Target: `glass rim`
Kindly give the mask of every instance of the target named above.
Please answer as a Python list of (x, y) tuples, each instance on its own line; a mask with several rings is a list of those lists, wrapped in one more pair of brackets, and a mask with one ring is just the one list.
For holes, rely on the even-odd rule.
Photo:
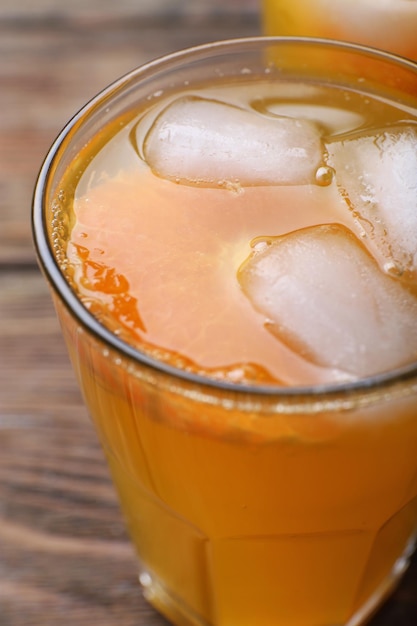
[(363, 54), (404, 67), (417, 74), (417, 63), (404, 57), (365, 45), (318, 37), (276, 36), (258, 36), (236, 38), (210, 42), (179, 50), (153, 59), (131, 70), (102, 89), (70, 118), (48, 150), (37, 177), (33, 194), (31, 220), (33, 239), (39, 265), (49, 284), (70, 313), (83, 328), (108, 347), (142, 367), (146, 367), (156, 372), (199, 387), (233, 393), (237, 395), (290, 401), (294, 399), (322, 401), (367, 394), (378, 391), (382, 394), (399, 385), (417, 383), (417, 361), (402, 367), (351, 381), (302, 385), (256, 384), (238, 383), (207, 376), (185, 370), (158, 359), (122, 340), (99, 321), (83, 304), (63, 274), (52, 248), (46, 223), (46, 191), (53, 167), (59, 156), (62, 144), (77, 124), (108, 98), (155, 69), (162, 69), (170, 64), (186, 62), (191, 59), (195, 60), (208, 52), (221, 54), (242, 46), (256, 48), (260, 46), (292, 44), (322, 46), (359, 54)]

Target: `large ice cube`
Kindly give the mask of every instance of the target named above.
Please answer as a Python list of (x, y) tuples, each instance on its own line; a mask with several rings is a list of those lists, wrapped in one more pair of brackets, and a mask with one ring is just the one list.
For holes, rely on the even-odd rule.
[(254, 307), (265, 317), (265, 323), (270, 331), (305, 358), (327, 368), (335, 369), (354, 377), (362, 377), (400, 366), (417, 358), (417, 300), (402, 284), (381, 271), (374, 260), (351, 231), (340, 225), (332, 224), (303, 229), (272, 239), (272, 243), (255, 246), (254, 251), (239, 270), (239, 280), (242, 288)]
[(283, 116), (266, 116), (253, 110), (248, 110), (214, 100), (191, 96), (184, 96), (174, 101), (160, 113), (145, 138), (143, 150), (146, 161), (159, 176), (185, 183), (196, 183), (212, 186), (234, 184), (244, 186), (276, 184), (281, 185), (314, 183), (316, 171), (323, 162), (323, 145), (318, 127), (314, 122), (304, 119), (299, 120)]
[(384, 267), (398, 276), (404, 274), (414, 274), (417, 270), (417, 126), (399, 124), (379, 131), (371, 135), (358, 136), (327, 144), (328, 162), (336, 172), (336, 180), (354, 215), (358, 232), (366, 235), (366, 243)]

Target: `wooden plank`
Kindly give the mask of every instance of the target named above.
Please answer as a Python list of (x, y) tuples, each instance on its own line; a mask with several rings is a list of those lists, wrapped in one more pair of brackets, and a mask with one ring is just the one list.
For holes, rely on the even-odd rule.
[(166, 15), (197, 15), (205, 17), (215, 14), (227, 14), (240, 15), (250, 13), (259, 13), (260, 0), (191, 0), (134, 0), (88, 0), (74, 0), (70, 3), (58, 3), (54, 0), (37, 0), (35, 4), (32, 0), (2, 0), (0, 7), (0, 19), (15, 19), (30, 20), (38, 17), (53, 16), (66, 19), (75, 17), (79, 18), (91, 16), (95, 19), (99, 15), (106, 17), (156, 16), (160, 17)]
[(0, 622), (1, 626), (42, 626), (99, 624), (103, 626), (131, 626), (135, 625), (162, 626), (167, 623), (143, 601), (139, 590), (136, 557), (127, 536), (101, 449), (83, 404), (74, 378), (46, 284), (39, 271), (0, 272)]

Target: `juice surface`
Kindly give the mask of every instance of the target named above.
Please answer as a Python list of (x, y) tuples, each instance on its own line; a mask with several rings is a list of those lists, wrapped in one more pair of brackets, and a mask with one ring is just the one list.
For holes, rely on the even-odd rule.
[[(415, 264), (408, 237), (396, 231), (386, 214), (369, 230), (368, 202), (361, 211), (351, 203), (364, 193), (362, 187), (351, 189), (350, 165), (356, 161), (358, 145), (373, 157), (376, 144), (388, 145), (395, 163), (404, 150), (396, 141), (414, 142), (416, 122), (413, 111), (350, 87), (339, 89), (313, 83), (242, 81), (234, 85), (212, 84), (159, 98), (148, 107), (119, 117), (70, 166), (57, 193), (57, 206), (66, 208), (70, 227), (59, 256), (61, 266), (87, 308), (121, 338), (157, 358), (189, 371), (227, 382), (294, 385), (354, 380), (374, 365), (372, 344), (345, 343), (339, 332), (339, 300), (351, 298), (346, 323), (364, 307), (354, 332), (375, 325), (367, 312), (367, 296), (351, 282), (358, 270), (370, 293), (381, 280), (382, 295), (371, 296), (370, 308), (383, 318), (375, 346), (378, 361), (396, 356), (395, 366), (415, 359), (415, 336), (407, 324), (415, 319)], [(78, 327), (62, 306), (58, 308), (83, 392), (107, 456), (129, 528), (142, 563), (141, 581), (148, 599), (177, 626), (358, 626), (382, 599), (406, 566), (417, 524), (417, 428), (415, 398), (385, 399), (368, 408), (274, 415), (254, 404), (253, 408), (225, 401), (214, 388), (211, 398), (182, 391), (181, 383), (154, 383)], [(292, 168), (285, 172), (285, 183), (264, 182), (276, 173), (254, 173), (255, 167), (228, 176), (227, 163), (210, 180), (208, 148), (200, 154), (185, 140), (188, 173), (201, 163), (201, 179), (195, 180), (171, 163), (148, 161), (153, 153), (152, 133), (157, 127), (169, 139), (177, 128), (171, 120), (179, 107), (196, 105), (212, 112), (222, 132), (209, 125), (208, 136), (223, 150), (223, 122), (231, 113), (267, 121), (267, 136), (276, 120), (291, 118), (312, 138), (313, 152), (301, 165), (300, 184), (291, 180)], [(293, 272), (288, 291), (295, 285), (322, 289), (319, 300), (312, 294), (294, 305), (289, 320), (282, 319), (268, 267), (276, 277)], [(312, 344), (304, 335), (304, 312), (312, 335), (326, 301), (325, 334)], [(336, 266), (339, 278), (334, 286), (337, 297), (328, 302), (328, 282), (320, 279), (327, 266)], [(259, 148), (243, 127), (236, 141), (244, 157)], [(325, 344), (327, 335), (341, 343), (342, 360), (334, 361)], [(391, 311), (402, 323), (391, 325), (386, 293), (400, 300)], [(266, 140), (260, 150), (264, 163), (278, 157)], [(379, 239), (380, 222), (389, 233), (395, 230), (395, 242)], [(375, 162), (391, 171), (393, 162), (381, 154)], [(314, 256), (314, 267), (302, 261), (304, 247)], [(348, 150), (349, 160), (340, 168), (340, 149)], [(388, 196), (382, 179), (378, 209)], [(254, 278), (270, 290), (259, 297)], [(324, 259), (316, 242), (326, 242)], [(298, 144), (288, 150), (300, 158)], [(235, 142), (228, 142), (225, 152), (235, 150)]]
[[(154, 124), (185, 94), (174, 94), (132, 119), (131, 113), (109, 127), (97, 146), (90, 144), (82, 158), (90, 164), (80, 173), (78, 160), (64, 179), (62, 189), (67, 197), (72, 227), (65, 253), (75, 287), (84, 303), (100, 320), (128, 342), (165, 361), (191, 371), (236, 382), (257, 382), (293, 385), (352, 380), (364, 374), (316, 355), (319, 336), (313, 351), (297, 329), (286, 328), (286, 320), (273, 320), (248, 291), (242, 269), (259, 249), (290, 233), (322, 225), (337, 225), (352, 232), (359, 246), (365, 245), (384, 275), (392, 276), (403, 299), (415, 289), (414, 261), (399, 261), (399, 268), (382, 247), (392, 248), (391, 242), (373, 247), (373, 234), (365, 230), (370, 218), (354, 205), (339, 183), (329, 154), (338, 146), (345, 150), (343, 141), (360, 133), (370, 144), (377, 143), (381, 128), (393, 129), (394, 136), (406, 128), (416, 143), (416, 121), (409, 112), (351, 90), (340, 90), (318, 85), (262, 82), (227, 86), (207, 86), (184, 95), (212, 106), (221, 121), (225, 112), (250, 115), (256, 123), (294, 120), (313, 125), (321, 151), (315, 178), (301, 184), (279, 182), (281, 164), (277, 164), (278, 184), (252, 181), (250, 171), (243, 180), (186, 181), (162, 176), (146, 163), (146, 142)], [(412, 346), (411, 352), (385, 365), (382, 360), (376, 364), (383, 369), (403, 365), (417, 357), (417, 338), (410, 334), (406, 341)], [(312, 333), (320, 304), (312, 299), (305, 303), (305, 317), (312, 315)], [(256, 143), (256, 136), (242, 144), (243, 161)], [(384, 327), (382, 339), (396, 344), (396, 335)], [(349, 153), (340, 167), (341, 174), (357, 157)], [(276, 158), (265, 146), (264, 164)], [(302, 298), (287, 305), (302, 309)], [(370, 364), (365, 374), (371, 375), (379, 372)], [(352, 284), (352, 298), (363, 299)], [(304, 287), (315, 278), (313, 267)], [(347, 346), (346, 350), (363, 350), (362, 346)], [(417, 314), (410, 299), (411, 318)], [(379, 311), (378, 316), (390, 316), (391, 312)], [(409, 197), (394, 201), (406, 204)], [(334, 324), (344, 325), (342, 316)], [(328, 304), (323, 301), (323, 314)], [(371, 301), (369, 307), (380, 306)], [(376, 334), (375, 344), (382, 338)]]

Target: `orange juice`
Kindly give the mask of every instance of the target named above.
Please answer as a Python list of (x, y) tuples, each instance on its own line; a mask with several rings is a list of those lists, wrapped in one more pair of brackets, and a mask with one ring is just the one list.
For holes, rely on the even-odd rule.
[[(115, 112), (106, 93), (73, 121), (72, 131), (59, 140), (62, 160), (45, 164), (51, 176), (44, 232), (55, 264), (48, 274), (73, 365), (104, 449), (141, 567), (140, 580), (148, 600), (178, 626), (354, 626), (366, 620), (399, 579), (408, 562), (417, 528), (417, 375), (417, 249), (413, 229), (416, 178), (413, 173), (417, 135), (417, 70), (398, 60), (398, 86), (374, 82), (393, 61), (368, 54), (364, 74), (354, 79), (362, 52), (343, 48), (345, 76), (325, 81), (320, 56), (329, 52), (325, 43), (259, 41), (201, 48), (189, 54), (196, 63), (191, 78), (185, 53), (162, 81), (157, 64), (143, 71), (144, 93), (138, 97), (125, 83), (115, 87)], [(311, 47), (311, 67), (297, 68), (306, 46)], [(235, 47), (244, 59), (230, 69), (228, 53)], [(46, 251), (40, 237), (37, 244), (41, 259)], [(122, 90), (129, 99), (116, 103)]]
[(266, 35), (323, 37), (362, 44), (389, 51), (417, 61), (417, 3), (413, 0), (315, 0), (263, 0), (263, 29)]

